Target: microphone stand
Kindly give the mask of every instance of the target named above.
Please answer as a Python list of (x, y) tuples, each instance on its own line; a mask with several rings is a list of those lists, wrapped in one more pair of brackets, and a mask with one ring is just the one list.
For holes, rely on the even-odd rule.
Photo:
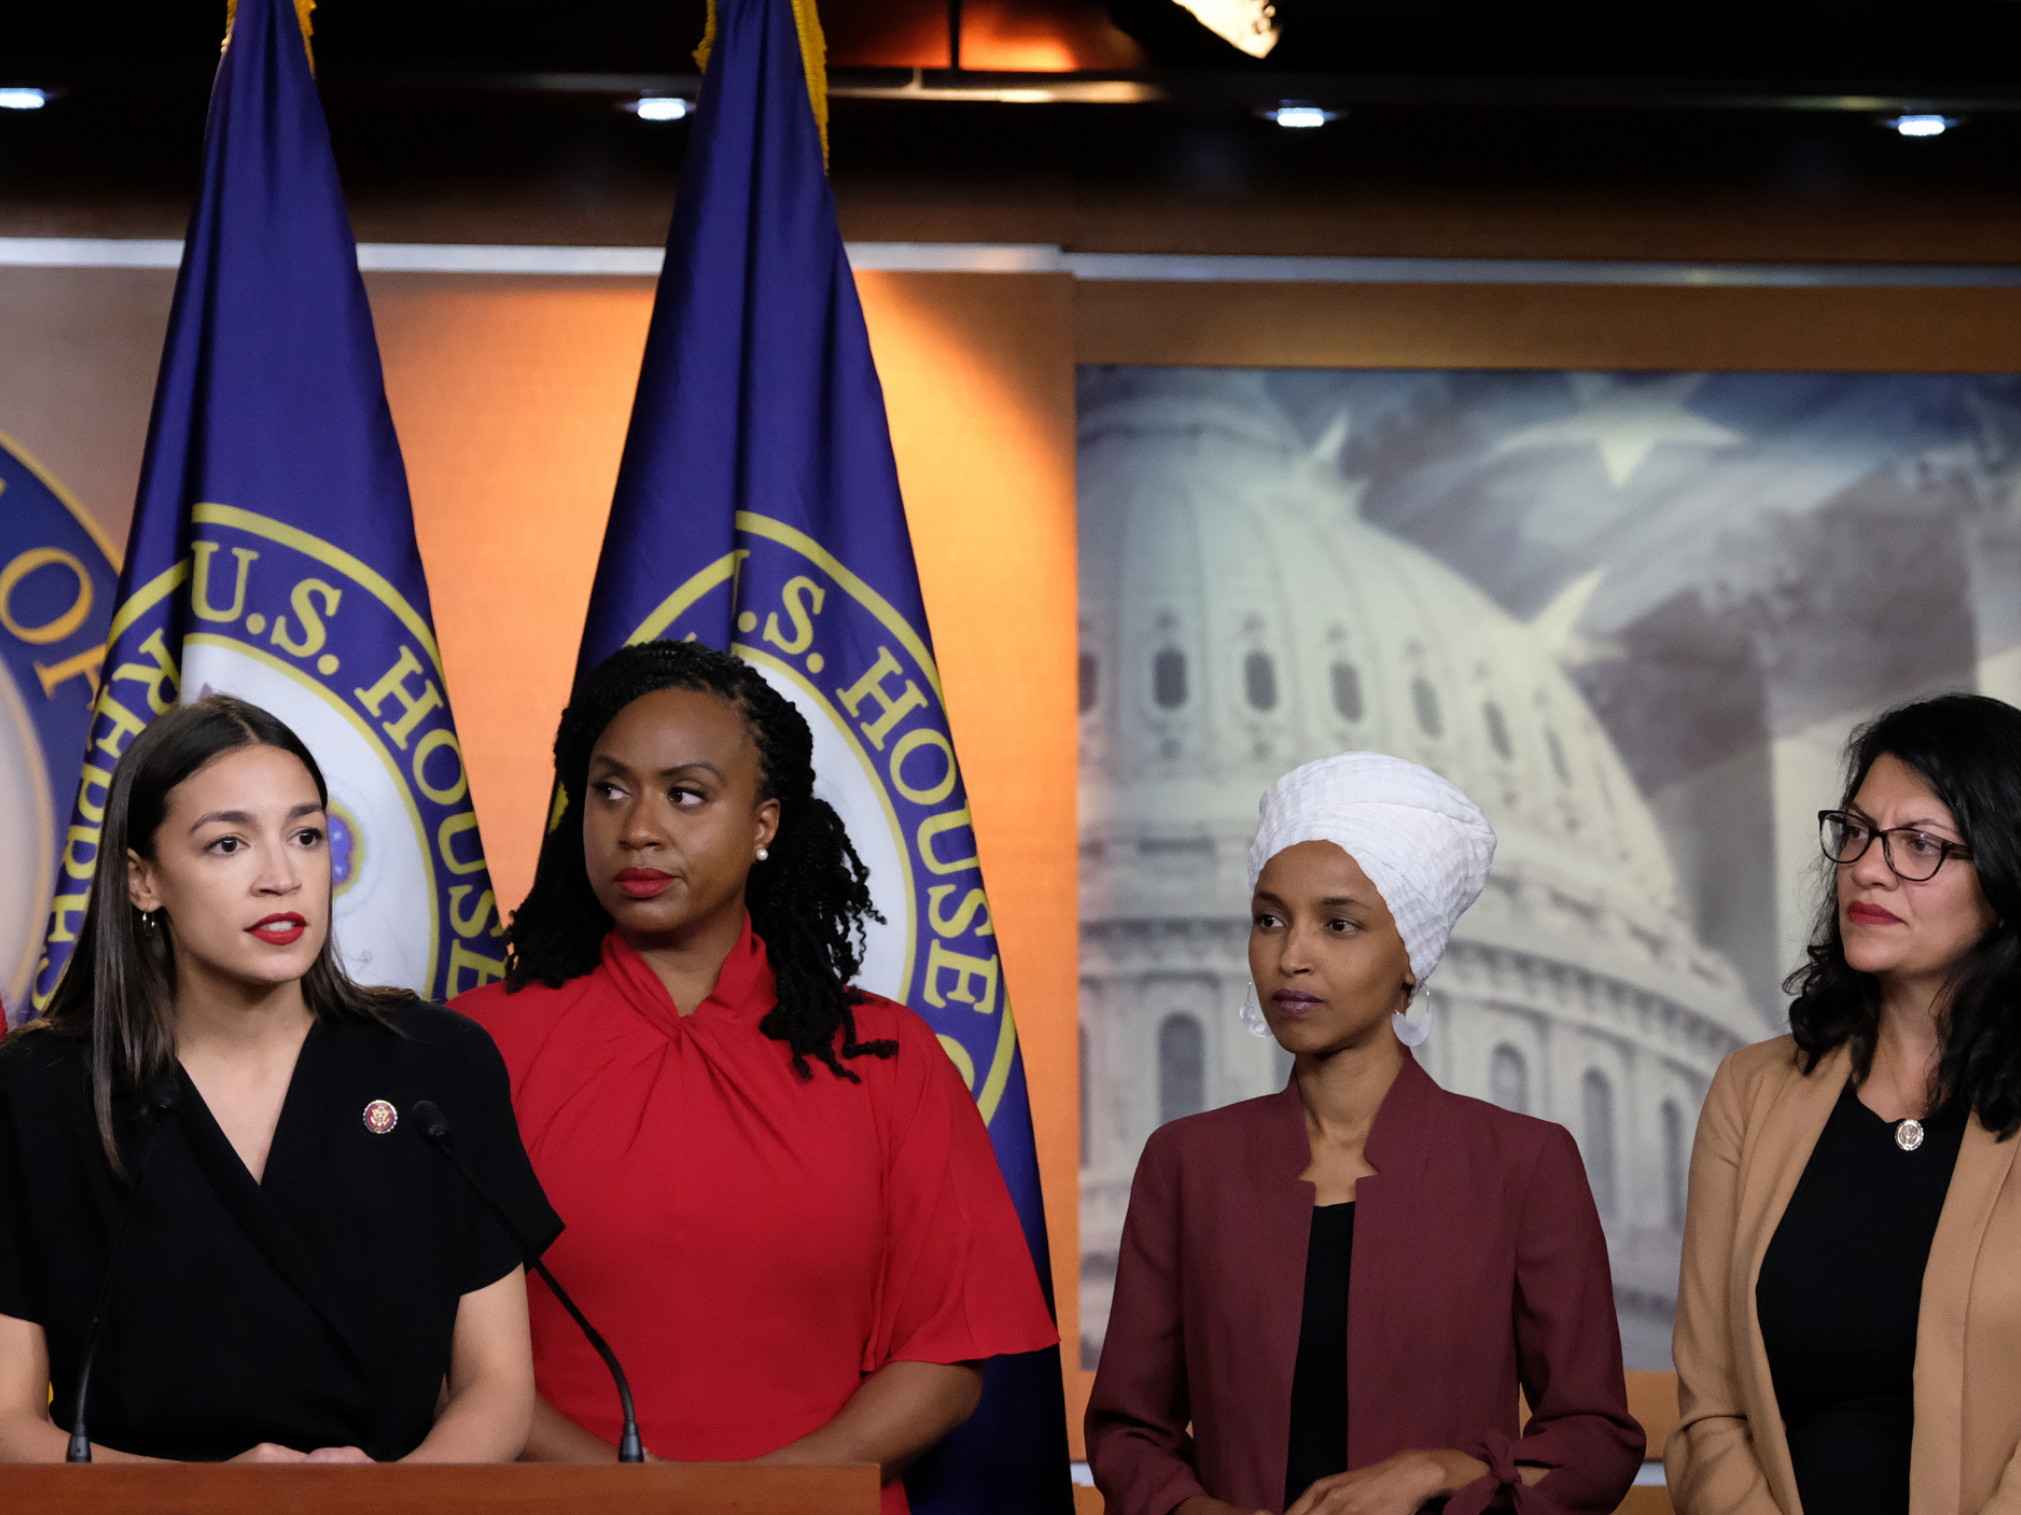
[(94, 1315), (88, 1326), (81, 1359), (71, 1431), (65, 1459), (67, 1463), (91, 1463), (92, 1455), (86, 1424), (86, 1405), (91, 1373), (102, 1327), (111, 1300), (126, 1239), (136, 1209), (142, 1183), (159, 1142), (159, 1122), (175, 1111), (179, 1091), (172, 1075), (164, 1075), (150, 1087), (143, 1109), (149, 1123), (150, 1138), (134, 1175), (110, 1252)]
[(434, 1102), (423, 1099), (411, 1106), (411, 1114), (424, 1137), (439, 1151), (520, 1248), (529, 1266), (542, 1278), (611, 1372), (620, 1401), (623, 1424), (618, 1456), (619, 1463), (643, 1463), (645, 1458), (628, 1381), (613, 1351), (538, 1256), (517, 1225), (453, 1151), (449, 1120)]

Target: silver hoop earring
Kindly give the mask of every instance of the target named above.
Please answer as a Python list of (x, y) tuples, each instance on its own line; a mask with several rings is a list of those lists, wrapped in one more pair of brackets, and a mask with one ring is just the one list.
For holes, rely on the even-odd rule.
[(1432, 1006), (1429, 994), (1420, 990), (1413, 995), (1404, 1012), (1393, 1014), (1392, 1023), (1396, 1036), (1405, 1046), (1414, 1048), (1423, 1045), (1432, 1033)]
[(1238, 1007), (1238, 1013), (1243, 1024), (1250, 1034), (1259, 1038), (1268, 1038), (1273, 1036), (1261, 1007), (1254, 984), (1251, 980), (1246, 986), (1244, 998)]
[(769, 852), (767, 848), (760, 846), (756, 852), (756, 861), (761, 862), (766, 861), (769, 856)]

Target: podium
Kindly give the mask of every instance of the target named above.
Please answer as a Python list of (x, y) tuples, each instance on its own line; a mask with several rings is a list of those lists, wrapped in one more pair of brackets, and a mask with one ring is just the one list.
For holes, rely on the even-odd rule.
[(584, 1467), (541, 1465), (381, 1465), (125, 1464), (0, 1466), (0, 1509), (14, 1515), (353, 1515), (878, 1515), (881, 1484), (876, 1466), (778, 1467), (730, 1463)]

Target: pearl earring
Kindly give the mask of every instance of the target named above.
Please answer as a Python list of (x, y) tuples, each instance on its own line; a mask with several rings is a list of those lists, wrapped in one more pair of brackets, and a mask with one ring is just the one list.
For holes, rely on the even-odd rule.
[(756, 852), (756, 861), (762, 862), (767, 860), (769, 856), (769, 850), (761, 845)]

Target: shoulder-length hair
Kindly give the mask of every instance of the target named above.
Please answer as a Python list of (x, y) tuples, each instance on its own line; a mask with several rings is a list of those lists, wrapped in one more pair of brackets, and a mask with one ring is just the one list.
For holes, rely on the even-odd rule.
[[(1932, 1106), (1958, 1098), (2004, 1140), (2021, 1130), (2021, 919), (2021, 710), (1990, 697), (1955, 693), (1899, 706), (1852, 733), (1845, 754), (1846, 780), (1840, 806), (1848, 808), (1878, 758), (1890, 755), (1914, 770), (1951, 812), (1966, 845), (1995, 922), (1954, 965), (1940, 1003), (1943, 1050), (1930, 1092)], [(1871, 1070), (1879, 1022), (1879, 980), (1852, 967), (1845, 958), (1832, 865), (1823, 862), (1825, 886), (1805, 964), (1783, 986), (1795, 995), (1788, 1018), (1807, 1073), (1842, 1044), (1850, 1048), (1857, 1077), (1863, 1080)]]
[(660, 640), (622, 647), (581, 676), (562, 715), (554, 747), (556, 797), (531, 890), (508, 927), (507, 993), (537, 981), (552, 987), (594, 970), (614, 921), (598, 902), (587, 872), (583, 841), (587, 776), (596, 742), (622, 709), (641, 697), (668, 688), (707, 693), (725, 702), (741, 718), (758, 754), (760, 798), (779, 802), (779, 824), (765, 860), (751, 867), (744, 894), (753, 932), (764, 943), (776, 982), (776, 1002), (758, 1024), (762, 1034), (787, 1044), (797, 1074), (811, 1079), (810, 1057), (824, 1063), (836, 1078), (861, 1082), (841, 1059), (896, 1056), (896, 1041), (860, 1039), (853, 1008), (865, 997), (850, 984), (863, 959), (867, 921), (882, 921), (868, 890), (868, 874), (838, 814), (814, 793), (813, 737), (805, 718), (747, 662), (699, 643)]
[[(128, 897), (128, 852), (153, 861), (158, 833), (176, 787), (216, 759), (239, 748), (264, 745), (286, 751), (304, 764), (325, 806), (329, 795), (323, 774), (305, 744), (287, 725), (262, 708), (226, 695), (211, 695), (192, 704), (171, 707), (136, 735), (121, 757), (108, 786), (94, 872), (73, 956), (36, 1027), (86, 1041), (97, 1130), (114, 1171), (124, 1172), (116, 1142), (114, 1103), (141, 1091), (170, 1069), (176, 1058), (175, 955), (164, 911), (151, 928)], [(334, 932), (326, 932), (324, 945), (302, 980), (304, 998), (313, 1015), (329, 1020), (377, 1020), (414, 997), (405, 990), (363, 988), (350, 980), (334, 950)]]

